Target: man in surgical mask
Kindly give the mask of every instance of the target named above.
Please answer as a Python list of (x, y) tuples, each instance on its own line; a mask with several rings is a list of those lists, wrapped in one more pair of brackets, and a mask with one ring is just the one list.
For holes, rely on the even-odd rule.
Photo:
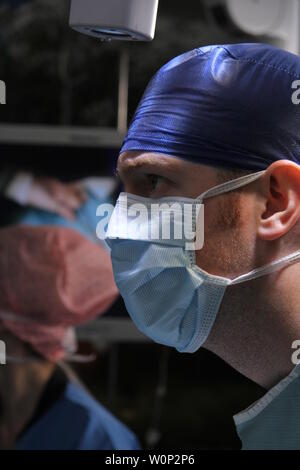
[[(300, 58), (284, 51), (265, 44), (237, 44), (203, 47), (183, 54), (162, 67), (150, 82), (137, 109), (120, 153), (118, 168), (129, 202), (150, 205), (155, 202), (176, 202), (193, 206), (198, 202), (204, 203), (204, 247), (191, 252), (182, 241), (140, 239), (138, 230), (122, 234), (123, 220), (108, 227), (107, 241), (110, 246), (116, 283), (125, 301), (128, 311), (138, 328), (157, 342), (174, 347), (180, 352), (193, 352), (203, 346), (215, 353), (240, 372), (269, 390), (263, 398), (233, 418), (244, 449), (300, 449), (298, 422), (300, 418), (300, 369), (292, 361), (292, 343), (300, 337), (299, 293), (300, 263), (300, 109), (292, 102), (293, 84), (300, 76)], [(116, 210), (122, 211), (122, 203), (117, 204)]]
[(110, 259), (105, 249), (70, 228), (49, 226), (40, 227), (16, 225), (0, 229), (0, 337), (5, 346), (5, 352), (1, 351), (0, 380), (0, 449), (17, 450), (137, 450), (139, 445), (133, 433), (90, 395), (69, 366), (68, 362), (86, 362), (90, 358), (78, 354), (76, 327), (84, 324), (104, 313), (114, 301), (118, 294), (113, 278)]

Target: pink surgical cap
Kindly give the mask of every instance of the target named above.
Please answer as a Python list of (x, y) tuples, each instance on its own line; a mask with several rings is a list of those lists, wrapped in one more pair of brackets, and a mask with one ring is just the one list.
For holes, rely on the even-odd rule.
[(105, 312), (117, 296), (117, 290), (113, 277), (110, 257), (104, 248), (90, 241), (71, 229), (51, 226), (35, 227), (19, 225), (0, 230), (0, 323), (3, 327), (21, 340), (31, 345), (33, 349), (47, 359), (55, 361), (63, 358), (66, 354), (64, 343), (70, 328), (84, 323)]

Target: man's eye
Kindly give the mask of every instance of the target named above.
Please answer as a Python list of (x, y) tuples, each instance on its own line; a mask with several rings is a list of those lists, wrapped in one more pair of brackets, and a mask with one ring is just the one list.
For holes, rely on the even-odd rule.
[(150, 190), (153, 191), (156, 189), (157, 189), (159, 183), (161, 182), (162, 178), (160, 176), (152, 174), (148, 174), (150, 175), (147, 175), (148, 183), (149, 181)]

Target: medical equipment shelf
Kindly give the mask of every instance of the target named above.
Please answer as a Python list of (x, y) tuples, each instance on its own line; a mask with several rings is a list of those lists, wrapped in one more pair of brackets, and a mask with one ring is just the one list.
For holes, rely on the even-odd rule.
[(36, 145), (59, 146), (93, 147), (110, 148), (119, 148), (124, 138), (124, 134), (114, 128), (96, 127), (73, 127), (63, 126), (64, 127), (46, 125), (0, 124), (0, 144), (15, 144)]
[(78, 328), (77, 333), (80, 340), (91, 342), (96, 348), (105, 346), (110, 343), (131, 342), (129, 343), (146, 342), (151, 341), (141, 333), (135, 326), (130, 318), (100, 318), (96, 320)]

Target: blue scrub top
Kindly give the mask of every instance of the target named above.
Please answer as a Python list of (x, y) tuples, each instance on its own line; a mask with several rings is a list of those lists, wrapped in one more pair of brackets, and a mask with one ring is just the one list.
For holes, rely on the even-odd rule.
[(140, 450), (139, 444), (134, 434), (107, 410), (82, 389), (72, 382), (68, 382), (62, 395), (52, 406), (49, 410), (24, 433), (17, 442), (15, 448), (17, 450)]
[(266, 393), (263, 397), (245, 410), (237, 414), (233, 417), (236, 425), (237, 432), (242, 442), (242, 450), (300, 450), (300, 366), (298, 363), (288, 376), (283, 379)]

